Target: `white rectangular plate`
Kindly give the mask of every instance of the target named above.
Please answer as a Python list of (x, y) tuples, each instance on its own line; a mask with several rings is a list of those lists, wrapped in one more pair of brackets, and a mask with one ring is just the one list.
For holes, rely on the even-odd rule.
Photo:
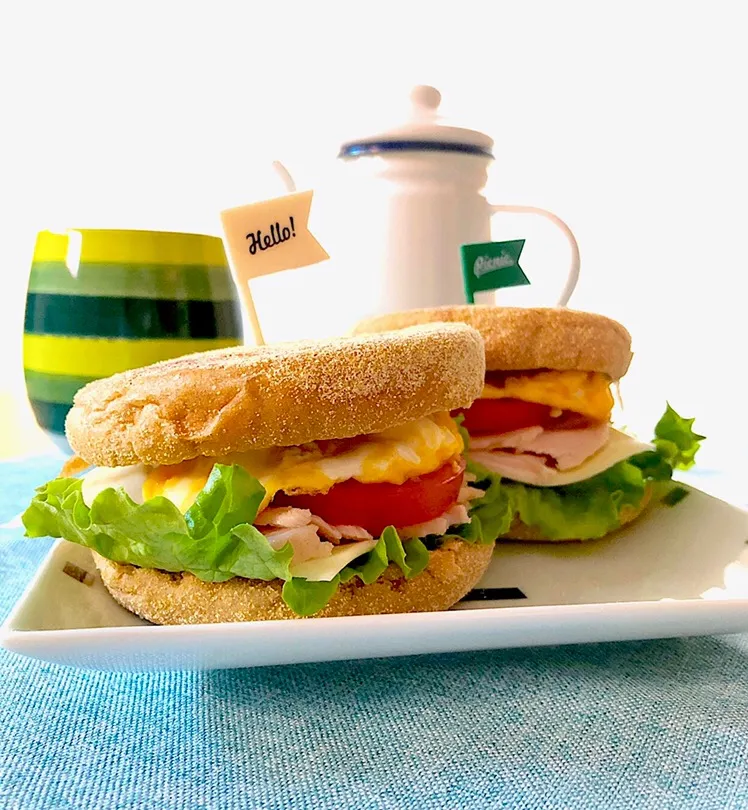
[(55, 663), (103, 670), (130, 671), (178, 669), (213, 669), (513, 647), (728, 633), (748, 631), (748, 513), (692, 488), (690, 496), (673, 508), (657, 506), (635, 523), (607, 539), (581, 544), (499, 544), (490, 568), (479, 585), (481, 599), (466, 601), (448, 612), (228, 624), (156, 627), (137, 618), (112, 601), (98, 577), (90, 587), (62, 573), (67, 561), (95, 573), (88, 550), (61, 540), (55, 545), (2, 629), (2, 645), (13, 652)]

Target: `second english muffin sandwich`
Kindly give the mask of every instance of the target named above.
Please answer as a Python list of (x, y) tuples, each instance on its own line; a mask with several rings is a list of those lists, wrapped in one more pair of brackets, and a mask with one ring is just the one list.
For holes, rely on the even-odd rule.
[(521, 540), (581, 540), (601, 537), (636, 518), (647, 507), (657, 482), (669, 480), (675, 467), (690, 467), (702, 437), (691, 431), (692, 420), (682, 419), (670, 406), (656, 427), (653, 444), (643, 443), (614, 428), (610, 423), (614, 400), (610, 389), (627, 371), (632, 357), (630, 335), (622, 325), (601, 315), (559, 308), (506, 308), (470, 305), (411, 311), (386, 315), (360, 323), (355, 332), (369, 333), (435, 322), (463, 322), (479, 330), (485, 342), (487, 368), (483, 392), (469, 408), (455, 410), (470, 438), (470, 469), (487, 491), (484, 498), (476, 502), (475, 511), (488, 535)]

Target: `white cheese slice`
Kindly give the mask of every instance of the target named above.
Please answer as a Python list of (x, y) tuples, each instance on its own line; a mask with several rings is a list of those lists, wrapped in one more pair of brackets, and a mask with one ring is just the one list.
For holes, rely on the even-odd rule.
[[(579, 466), (561, 471), (539, 463), (529, 463), (525, 465), (517, 463), (519, 457), (499, 452), (486, 452), (471, 454), (475, 461), (501, 476), (530, 485), (547, 487), (562, 486), (586, 480), (605, 471), (621, 461), (639, 453), (654, 449), (651, 444), (639, 441), (615, 429), (611, 429), (609, 438), (605, 445)], [(533, 462), (538, 457), (532, 457)]]
[(301, 577), (311, 581), (330, 581), (344, 568), (352, 561), (373, 549), (377, 543), (375, 539), (337, 546), (330, 555), (322, 558), (307, 560), (298, 564), (291, 564), (290, 571), (293, 577)]
[(147, 475), (145, 467), (141, 465), (133, 465), (112, 468), (102, 467), (95, 467), (83, 477), (82, 494), (85, 504), (90, 507), (95, 497), (104, 489), (122, 487), (136, 504), (143, 504), (143, 498), (142, 489)]

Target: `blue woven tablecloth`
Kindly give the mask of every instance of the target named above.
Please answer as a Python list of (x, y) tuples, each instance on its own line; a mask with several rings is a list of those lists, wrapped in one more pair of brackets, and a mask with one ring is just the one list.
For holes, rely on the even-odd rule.
[[(491, 652), (202, 673), (129, 675), (84, 672), (40, 663), (0, 651), (0, 809), (5, 810), (127, 808), (243, 810), (247, 808), (404, 808), (408, 810), (494, 808), (748, 808), (748, 635)], [(22, 539), (20, 528), (0, 531), (0, 619), (6, 616), (51, 542)], [(48, 458), (0, 466), (0, 523), (15, 517), (36, 485), (57, 473), (61, 460)]]

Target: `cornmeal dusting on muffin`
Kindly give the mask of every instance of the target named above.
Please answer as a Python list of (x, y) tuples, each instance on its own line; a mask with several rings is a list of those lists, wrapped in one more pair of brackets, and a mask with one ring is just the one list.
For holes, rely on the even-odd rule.
[(481, 393), (485, 371), (484, 346), (479, 333), (464, 324), (432, 324), (381, 334), (215, 351), (186, 356), (90, 383), (76, 394), (74, 406), (68, 416), (66, 429), (71, 445), (85, 461), (104, 466), (121, 466), (141, 462), (147, 464), (172, 464), (201, 455), (213, 457), (254, 448), (303, 444), (310, 441), (368, 434), (441, 411), (467, 406)]

